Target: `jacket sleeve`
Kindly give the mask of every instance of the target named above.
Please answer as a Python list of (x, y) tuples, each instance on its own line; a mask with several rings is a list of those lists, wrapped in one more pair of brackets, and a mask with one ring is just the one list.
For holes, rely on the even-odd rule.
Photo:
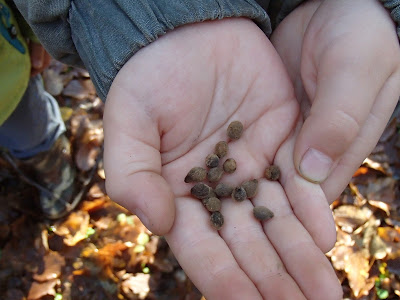
[(85, 1), (81, 0), (14, 0), (19, 9), (49, 53), (55, 58), (67, 64), (73, 65), (84, 66), (88, 69), (99, 96), (104, 100), (115, 77), (118, 72), (134, 53), (176, 27), (186, 24), (229, 17), (246, 17), (252, 19), (268, 36), (271, 32), (270, 22), (267, 14), (255, 0), (110, 0)]
[(385, 8), (389, 9), (391, 16), (393, 20), (396, 24), (397, 28), (397, 34), (400, 39), (400, 0), (380, 0), (383, 4)]
[(298, 6), (303, 2), (307, 1), (305, 0), (257, 0), (257, 1), (267, 12), (269, 16), (271, 23), (272, 30), (274, 30), (284, 18), (288, 15)]

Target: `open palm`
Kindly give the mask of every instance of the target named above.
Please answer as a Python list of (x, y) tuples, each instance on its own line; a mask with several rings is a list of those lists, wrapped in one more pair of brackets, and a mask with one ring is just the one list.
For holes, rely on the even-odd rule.
[[(184, 270), (207, 299), (340, 299), (341, 292), (334, 272), (321, 250), (328, 250), (335, 239), (335, 230), (329, 206), (319, 185), (310, 183), (298, 176), (292, 161), (296, 130), (301, 124), (298, 107), (290, 81), (277, 54), (263, 33), (250, 20), (232, 19), (184, 26), (166, 35), (137, 53), (123, 68), (115, 79), (107, 100), (104, 120), (105, 138), (105, 161), (107, 191), (111, 198), (137, 214), (148, 228), (157, 234), (165, 234), (170, 246)], [(184, 183), (185, 174), (194, 166), (203, 166), (205, 157), (212, 152), (217, 141), (226, 140), (226, 128), (232, 120), (240, 120), (246, 129), (240, 140), (229, 143), (229, 156), (237, 161), (237, 171), (230, 175), (224, 175), (221, 181), (236, 184), (246, 180), (262, 177), (265, 167), (274, 163), (281, 167), (282, 175), (280, 182), (270, 182), (261, 178), (257, 197), (239, 203), (229, 199), (222, 199), (222, 213), (226, 219), (223, 228), (218, 232), (210, 226), (209, 215), (200, 201), (190, 196), (191, 184)], [(252, 216), (253, 205), (266, 205), (275, 212), (275, 218), (261, 224)]]

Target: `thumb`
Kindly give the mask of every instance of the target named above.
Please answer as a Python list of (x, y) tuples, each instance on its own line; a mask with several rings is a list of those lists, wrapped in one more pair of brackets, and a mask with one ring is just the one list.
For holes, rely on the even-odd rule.
[(158, 235), (164, 235), (171, 229), (175, 215), (174, 196), (170, 187), (161, 175), (160, 137), (157, 125), (143, 110), (131, 103), (121, 103), (120, 99), (131, 99), (120, 90), (111, 90), (107, 99), (104, 117), (104, 132), (105, 136), (104, 153), (104, 160), (106, 176), (106, 190), (111, 199), (136, 214), (149, 230)]
[[(348, 150), (359, 134), (369, 114), (380, 89), (384, 84), (383, 76), (379, 76), (378, 72), (373, 75), (365, 69), (365, 65), (354, 63), (349, 63), (349, 59), (326, 59), (318, 65), (318, 76), (302, 76), (304, 87), (312, 104), (310, 112), (300, 132), (295, 145), (294, 159), (296, 168), (303, 177), (312, 182), (321, 182), (326, 179), (338, 163), (342, 155)], [(307, 78), (315, 78), (313, 82)]]

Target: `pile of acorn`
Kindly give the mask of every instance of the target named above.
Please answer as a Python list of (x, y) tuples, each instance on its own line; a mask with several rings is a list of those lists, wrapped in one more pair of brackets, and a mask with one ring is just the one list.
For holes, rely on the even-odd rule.
[[(211, 223), (217, 230), (221, 229), (224, 222), (224, 218), (220, 211), (221, 209), (221, 198), (231, 197), (238, 202), (252, 198), (256, 195), (258, 187), (258, 180), (254, 179), (244, 182), (240, 185), (235, 187), (225, 183), (218, 183), (224, 173), (231, 174), (235, 172), (237, 167), (236, 162), (233, 158), (227, 158), (224, 162), (221, 168), (220, 163), (224, 157), (228, 154), (228, 143), (224, 141), (220, 141), (215, 146), (214, 153), (208, 155), (205, 159), (205, 164), (207, 168), (195, 167), (189, 171), (184, 180), (187, 183), (197, 182), (191, 189), (191, 194), (196, 198), (201, 200), (205, 207), (211, 214), (210, 219)], [(239, 121), (234, 121), (228, 126), (227, 133), (228, 137), (232, 140), (238, 140), (241, 136), (243, 132), (243, 124)], [(264, 206), (257, 206), (253, 208), (253, 213), (256, 219), (263, 221), (270, 219), (274, 216), (273, 212)], [(265, 177), (269, 180), (278, 180), (280, 175), (280, 171), (279, 167), (273, 165), (266, 168), (265, 173)], [(210, 184), (217, 184), (214, 188), (202, 182), (207, 179)]]

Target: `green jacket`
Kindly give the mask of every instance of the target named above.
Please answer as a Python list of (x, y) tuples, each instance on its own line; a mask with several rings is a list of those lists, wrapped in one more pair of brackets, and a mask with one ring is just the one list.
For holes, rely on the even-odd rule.
[(30, 76), (30, 58), (26, 40), (26, 36), (22, 35), (20, 26), (16, 15), (14, 14), (12, 5), (7, 5), (6, 1), (0, 0), (0, 125), (4, 122), (13, 111), (18, 104), (24, 93), (27, 87)]

